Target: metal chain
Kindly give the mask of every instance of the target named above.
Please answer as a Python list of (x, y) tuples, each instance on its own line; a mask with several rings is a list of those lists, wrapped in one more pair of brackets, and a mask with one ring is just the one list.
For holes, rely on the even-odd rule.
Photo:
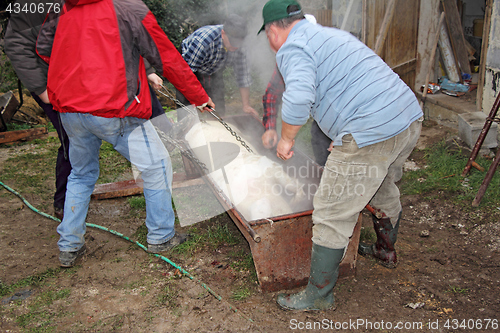
[(208, 107), (213, 111), (209, 111), (235, 138), (243, 147), (247, 149), (248, 152), (253, 153), (253, 151), (246, 143), (230, 126), (221, 118), (216, 114), (215, 110), (211, 107)]
[(175, 102), (178, 105), (183, 109), (193, 116), (197, 116), (197, 112), (193, 112), (193, 110), (185, 105), (177, 99), (175, 97), (165, 86), (161, 85), (161, 86), (165, 91), (166, 93), (160, 90), (157, 90), (159, 93)]
[(189, 159), (193, 162), (197, 164), (202, 168), (204, 172), (209, 173), (209, 171), (205, 163), (204, 163), (194, 156), (194, 155), (190, 150), (186, 149), (181, 145), (181, 141), (177, 140), (166, 134), (161, 130), (158, 127), (154, 126), (155, 129), (159, 135), (160, 139), (165, 146), (167, 146), (167, 142), (171, 144), (175, 147), (179, 149), (180, 153)]
[[(235, 138), (248, 152), (253, 153), (253, 151), (239, 135), (214, 111), (216, 110), (211, 107), (208, 107), (213, 111), (209, 111), (209, 113), (217, 119)], [(159, 90), (158, 91), (166, 97), (171, 99), (185, 110), (187, 110), (191, 115), (195, 115), (191, 109), (186, 106), (174, 97), (172, 93), (168, 91), (168, 89), (162, 85), (161, 85), (163, 89), (168, 93), (166, 94)], [(202, 122), (204, 122), (203, 119)]]

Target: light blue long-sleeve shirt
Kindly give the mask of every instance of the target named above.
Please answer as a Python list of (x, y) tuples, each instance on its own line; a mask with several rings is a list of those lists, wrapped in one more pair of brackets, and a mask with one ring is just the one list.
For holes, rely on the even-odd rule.
[(286, 89), (283, 96), (282, 115), (283, 122), (293, 125), (304, 125), (311, 114), (322, 130), (334, 141), (334, 145), (342, 145), (342, 137), (347, 134), (352, 134), (359, 148), (386, 140), (402, 132), (414, 121), (423, 115), (418, 102), (413, 92), (386, 63), (365, 45), (349, 33), (341, 30), (312, 24), (303, 19), (293, 27), (286, 41), (277, 52), (276, 58), (279, 69), (283, 76)]

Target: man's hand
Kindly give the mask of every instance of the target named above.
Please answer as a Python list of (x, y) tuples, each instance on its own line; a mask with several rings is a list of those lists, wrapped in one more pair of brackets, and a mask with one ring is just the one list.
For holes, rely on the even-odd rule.
[(287, 160), (293, 156), (293, 151), (291, 151), (295, 141), (294, 139), (299, 131), (302, 125), (291, 125), (282, 120), (281, 140), (280, 138), (277, 148), (277, 155), (280, 159)]
[(262, 142), (265, 148), (269, 149), (277, 145), (278, 139), (277, 131), (274, 129), (269, 129), (271, 130), (266, 130), (264, 134), (262, 136)]
[(282, 137), (279, 141), (278, 143), (277, 150), (277, 157), (283, 160), (286, 160), (292, 157), (294, 152), (291, 149), (294, 145), (295, 140), (287, 140)]
[(327, 149), (330, 153), (332, 151), (333, 147), (333, 141), (331, 141), (331, 142), (328, 149)]
[(247, 87), (241, 87), (239, 88), (243, 106), (243, 110), (245, 113), (253, 115), (254, 117), (259, 118), (259, 115), (257, 111), (250, 106), (250, 89)]
[(42, 101), (43, 102), (46, 104), (50, 104), (50, 99), (49, 101), (47, 90), (46, 90), (39, 95), (38, 96)]
[(259, 115), (257, 111), (249, 105), (244, 105), (243, 107), (243, 111), (248, 114), (250, 114), (257, 118), (259, 118)]
[(161, 78), (155, 73), (152, 73), (148, 75), (148, 80), (150, 84), (153, 88), (155, 90), (159, 90), (162, 86), (163, 82)]
[(208, 102), (202, 105), (196, 107), (202, 112), (209, 111), (211, 111), (210, 107), (214, 109), (215, 109), (215, 105), (211, 99), (210, 96)]

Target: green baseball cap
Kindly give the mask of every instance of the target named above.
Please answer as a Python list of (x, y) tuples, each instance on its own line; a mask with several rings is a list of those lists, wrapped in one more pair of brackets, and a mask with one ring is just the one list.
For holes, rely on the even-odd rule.
[[(270, 0), (264, 5), (262, 12), (264, 22), (261, 28), (258, 33), (259, 34), (265, 29), (265, 25), (269, 23), (283, 19), (288, 17), (296, 15), (301, 13), (301, 6), (297, 1), (293, 0)], [(289, 6), (296, 6), (293, 9)]]

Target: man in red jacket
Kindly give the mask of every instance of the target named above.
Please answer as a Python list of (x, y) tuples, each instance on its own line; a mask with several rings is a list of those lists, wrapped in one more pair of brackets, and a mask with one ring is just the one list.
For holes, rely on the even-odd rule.
[[(39, 31), (47, 15), (46, 10), (51, 3), (46, 4), (43, 0), (18, 0), (12, 3), (9, 22), (6, 29), (4, 50), (10, 61), (18, 77), (30, 92), (32, 96), (48, 117), (56, 130), (61, 144), (57, 153), (55, 180), (56, 189), (53, 204), (55, 217), (62, 220), (66, 190), (67, 179), (71, 171), (71, 164), (69, 160), (69, 140), (60, 120), (59, 113), (55, 111), (49, 102), (46, 90), (48, 65), (36, 54), (36, 43)], [(151, 85), (150, 89), (152, 101), (152, 118), (165, 114), (162, 106), (157, 98), (153, 89), (159, 89), (162, 82), (161, 78), (157, 76), (151, 66), (146, 64), (148, 80)], [(163, 128), (169, 129), (169, 122), (162, 121)], [(29, 7), (38, 9), (35, 11), (20, 10)], [(58, 2), (56, 5), (52, 4), (56, 10), (60, 9)]]
[(201, 110), (208, 106), (215, 106), (181, 56), (158, 25), (154, 17), (145, 4), (138, 0), (67, 0), (58, 12), (51, 13), (41, 29), (37, 44), (37, 52), (49, 65), (47, 84), (48, 98), (56, 111), (61, 112), (61, 120), (70, 140), (70, 158), (73, 169), (68, 179), (64, 218), (57, 229), (60, 236), (58, 243), (60, 252), (59, 259), (62, 267), (71, 267), (85, 251), (85, 222), (91, 194), (99, 175), (99, 149), (104, 139), (141, 171), (146, 202), (146, 218), (148, 251), (154, 253), (168, 250), (184, 241), (186, 237), (175, 232), (174, 225), (174, 214), (171, 203), (171, 186), (172, 170), (169, 155), (148, 119), (151, 117), (151, 98), (143, 58), (180, 91), (193, 104)]

